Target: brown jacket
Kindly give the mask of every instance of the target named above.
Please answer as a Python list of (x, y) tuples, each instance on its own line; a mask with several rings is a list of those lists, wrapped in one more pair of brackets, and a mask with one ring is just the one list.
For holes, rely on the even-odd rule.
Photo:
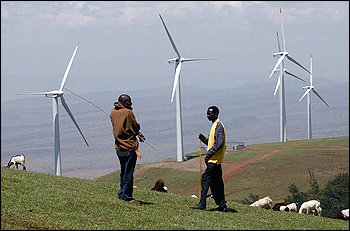
[(127, 108), (119, 102), (114, 103), (115, 107), (111, 112), (110, 116), (113, 127), (113, 132), (115, 140), (115, 147), (117, 151), (132, 151), (138, 149), (138, 141), (136, 137), (140, 130), (140, 126), (135, 117), (132, 111), (132, 108)]

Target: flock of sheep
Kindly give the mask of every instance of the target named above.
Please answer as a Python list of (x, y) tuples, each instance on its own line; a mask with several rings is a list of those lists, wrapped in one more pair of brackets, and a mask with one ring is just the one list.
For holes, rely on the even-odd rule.
[[(300, 206), (299, 211), (298, 211), (298, 207), (296, 203), (290, 203), (290, 204), (282, 202), (283, 203), (276, 203), (273, 207), (272, 209), (273, 211), (299, 212), (301, 214), (305, 213), (320, 216), (322, 215), (322, 209), (318, 200), (311, 200), (305, 202)], [(250, 206), (255, 207), (259, 207), (267, 209), (271, 209), (272, 202), (273, 202), (271, 198), (270, 197), (266, 197), (259, 199), (250, 205)], [(349, 209), (345, 209), (340, 212), (340, 214), (335, 218), (337, 219), (341, 219), (348, 220), (349, 218)]]

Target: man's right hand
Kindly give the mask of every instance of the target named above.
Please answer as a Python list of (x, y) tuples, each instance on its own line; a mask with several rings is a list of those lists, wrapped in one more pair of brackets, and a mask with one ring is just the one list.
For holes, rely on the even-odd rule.
[(145, 141), (145, 137), (144, 136), (140, 131), (138, 135), (140, 142), (144, 142)]

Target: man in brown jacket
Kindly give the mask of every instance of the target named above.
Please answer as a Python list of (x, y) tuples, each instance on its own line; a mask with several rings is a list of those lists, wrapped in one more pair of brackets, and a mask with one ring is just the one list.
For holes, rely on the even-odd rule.
[(118, 192), (118, 198), (135, 204), (141, 204), (137, 201), (132, 197), (133, 191), (133, 175), (136, 163), (137, 157), (136, 150), (138, 153), (138, 147), (139, 143), (136, 137), (137, 135), (142, 143), (146, 139), (140, 132), (140, 126), (135, 117), (132, 111), (132, 106), (131, 98), (128, 94), (123, 94), (119, 96), (118, 101), (114, 103), (114, 107), (111, 112), (110, 116), (113, 127), (113, 132), (115, 140), (115, 145), (116, 153), (119, 159), (121, 168), (120, 177), (120, 189)]

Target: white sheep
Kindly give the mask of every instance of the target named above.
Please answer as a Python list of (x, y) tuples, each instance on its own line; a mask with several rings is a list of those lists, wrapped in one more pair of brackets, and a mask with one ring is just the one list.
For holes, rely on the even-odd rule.
[(304, 202), (301, 206), (299, 210), (299, 213), (302, 214), (304, 210), (306, 210), (306, 214), (310, 214), (312, 211), (312, 210), (316, 210), (314, 211), (318, 213), (316, 214), (319, 216), (321, 216), (321, 215), (322, 208), (320, 206), (320, 202), (316, 200), (309, 200), (311, 201)]
[(345, 210), (341, 210), (341, 211), (337, 217), (335, 218), (337, 219), (341, 219), (348, 220), (349, 218), (349, 209), (343, 209)]
[(23, 166), (23, 170), (26, 170), (25, 161), (25, 155), (23, 154), (24, 155), (20, 155), (12, 156), (10, 160), (6, 166), (7, 167), (11, 167), (9, 166), (14, 165), (13, 169), (14, 168), (16, 167), (18, 170), (18, 164), (22, 165)]
[(265, 197), (263, 198), (258, 200), (251, 204), (250, 206), (254, 207), (269, 208), (269, 209), (272, 207), (270, 207), (272, 203), (272, 199), (271, 201), (270, 197)]
[(295, 203), (290, 203), (292, 204), (288, 204), (287, 206), (289, 209), (289, 211), (293, 211), (298, 212), (297, 204)]
[(284, 211), (289, 212), (290, 211), (288, 207), (286, 206), (282, 206), (284, 205), (280, 206), (279, 210), (280, 208), (280, 211)]

